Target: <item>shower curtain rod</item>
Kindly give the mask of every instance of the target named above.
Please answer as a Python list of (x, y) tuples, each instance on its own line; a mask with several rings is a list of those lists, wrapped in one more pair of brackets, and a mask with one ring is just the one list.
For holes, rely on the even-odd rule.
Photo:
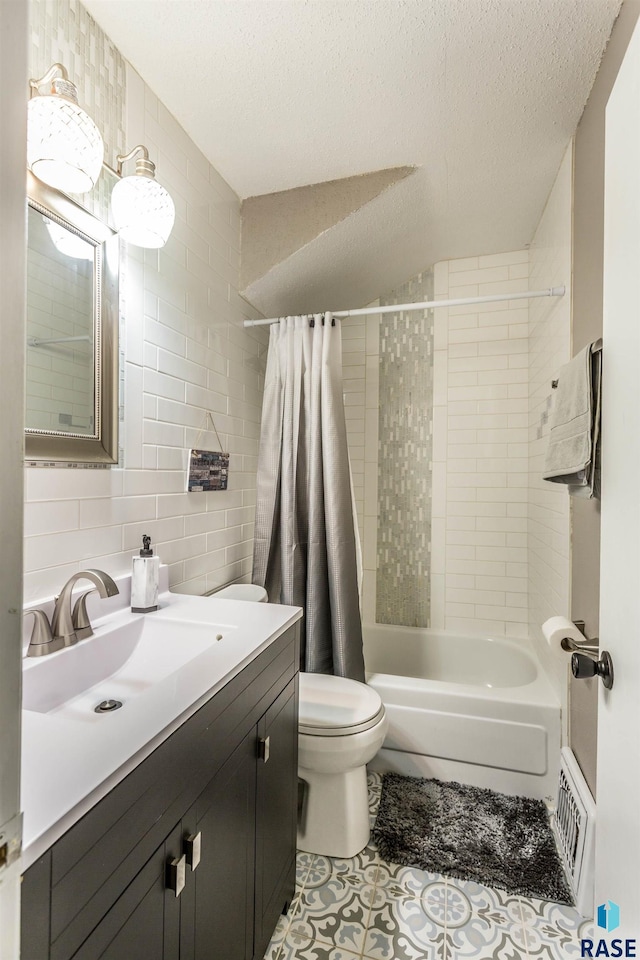
[[(417, 303), (397, 304), (340, 311), (330, 311), (334, 317), (348, 317), (390, 313), (442, 307), (456, 306), (545, 297), (562, 297), (565, 293), (566, 287), (562, 285), (541, 290), (476, 297), (442, 300), (436, 300)], [(267, 325), (279, 322), (280, 318), (271, 318), (256, 320), (244, 320), (244, 327)]]

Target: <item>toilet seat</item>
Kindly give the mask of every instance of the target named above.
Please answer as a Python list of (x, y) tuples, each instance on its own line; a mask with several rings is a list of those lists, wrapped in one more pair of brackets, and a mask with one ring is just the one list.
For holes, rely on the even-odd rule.
[(321, 674), (299, 673), (299, 733), (309, 736), (336, 737), (353, 735), (367, 730), (379, 723), (384, 716), (384, 707), (378, 693), (367, 685), (347, 678)]

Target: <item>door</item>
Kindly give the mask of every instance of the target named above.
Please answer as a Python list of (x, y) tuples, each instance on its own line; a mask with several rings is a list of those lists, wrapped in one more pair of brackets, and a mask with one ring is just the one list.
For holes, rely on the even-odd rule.
[(616, 676), (610, 692), (599, 686), (596, 862), (596, 906), (610, 901), (619, 905), (621, 923), (612, 936), (640, 938), (640, 756), (638, 745), (640, 734), (640, 27), (636, 27), (608, 103), (606, 114), (603, 364), (601, 608), (600, 632), (601, 648), (610, 652)]
[(0, 1), (0, 84), (2, 88), (0, 103), (0, 246), (1, 328), (0, 365), (0, 450), (0, 543), (2, 547), (0, 566), (0, 956), (5, 960), (16, 960), (19, 953), (19, 914), (20, 864), (14, 858), (20, 850), (21, 828), (19, 814), (20, 700), (21, 654), (23, 467), (23, 388), (25, 333), (24, 310), (25, 266), (25, 196), (28, 3)]

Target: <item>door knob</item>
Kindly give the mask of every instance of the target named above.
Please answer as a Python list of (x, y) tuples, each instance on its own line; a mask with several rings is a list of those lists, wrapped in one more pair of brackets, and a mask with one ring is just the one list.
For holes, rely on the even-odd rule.
[(613, 665), (611, 657), (608, 651), (603, 651), (599, 660), (596, 660), (584, 654), (573, 652), (571, 659), (571, 667), (573, 676), (578, 679), (589, 678), (595, 676), (599, 676), (603, 683), (606, 689), (612, 689), (614, 678)]

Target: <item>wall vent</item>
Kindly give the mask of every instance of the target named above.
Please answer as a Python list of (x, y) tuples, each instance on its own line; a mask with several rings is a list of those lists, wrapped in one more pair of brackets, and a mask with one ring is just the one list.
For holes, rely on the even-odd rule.
[(596, 810), (594, 801), (573, 753), (568, 747), (562, 748), (556, 809), (552, 821), (559, 848), (574, 894), (578, 911), (584, 916), (593, 917), (594, 894), (595, 816)]

